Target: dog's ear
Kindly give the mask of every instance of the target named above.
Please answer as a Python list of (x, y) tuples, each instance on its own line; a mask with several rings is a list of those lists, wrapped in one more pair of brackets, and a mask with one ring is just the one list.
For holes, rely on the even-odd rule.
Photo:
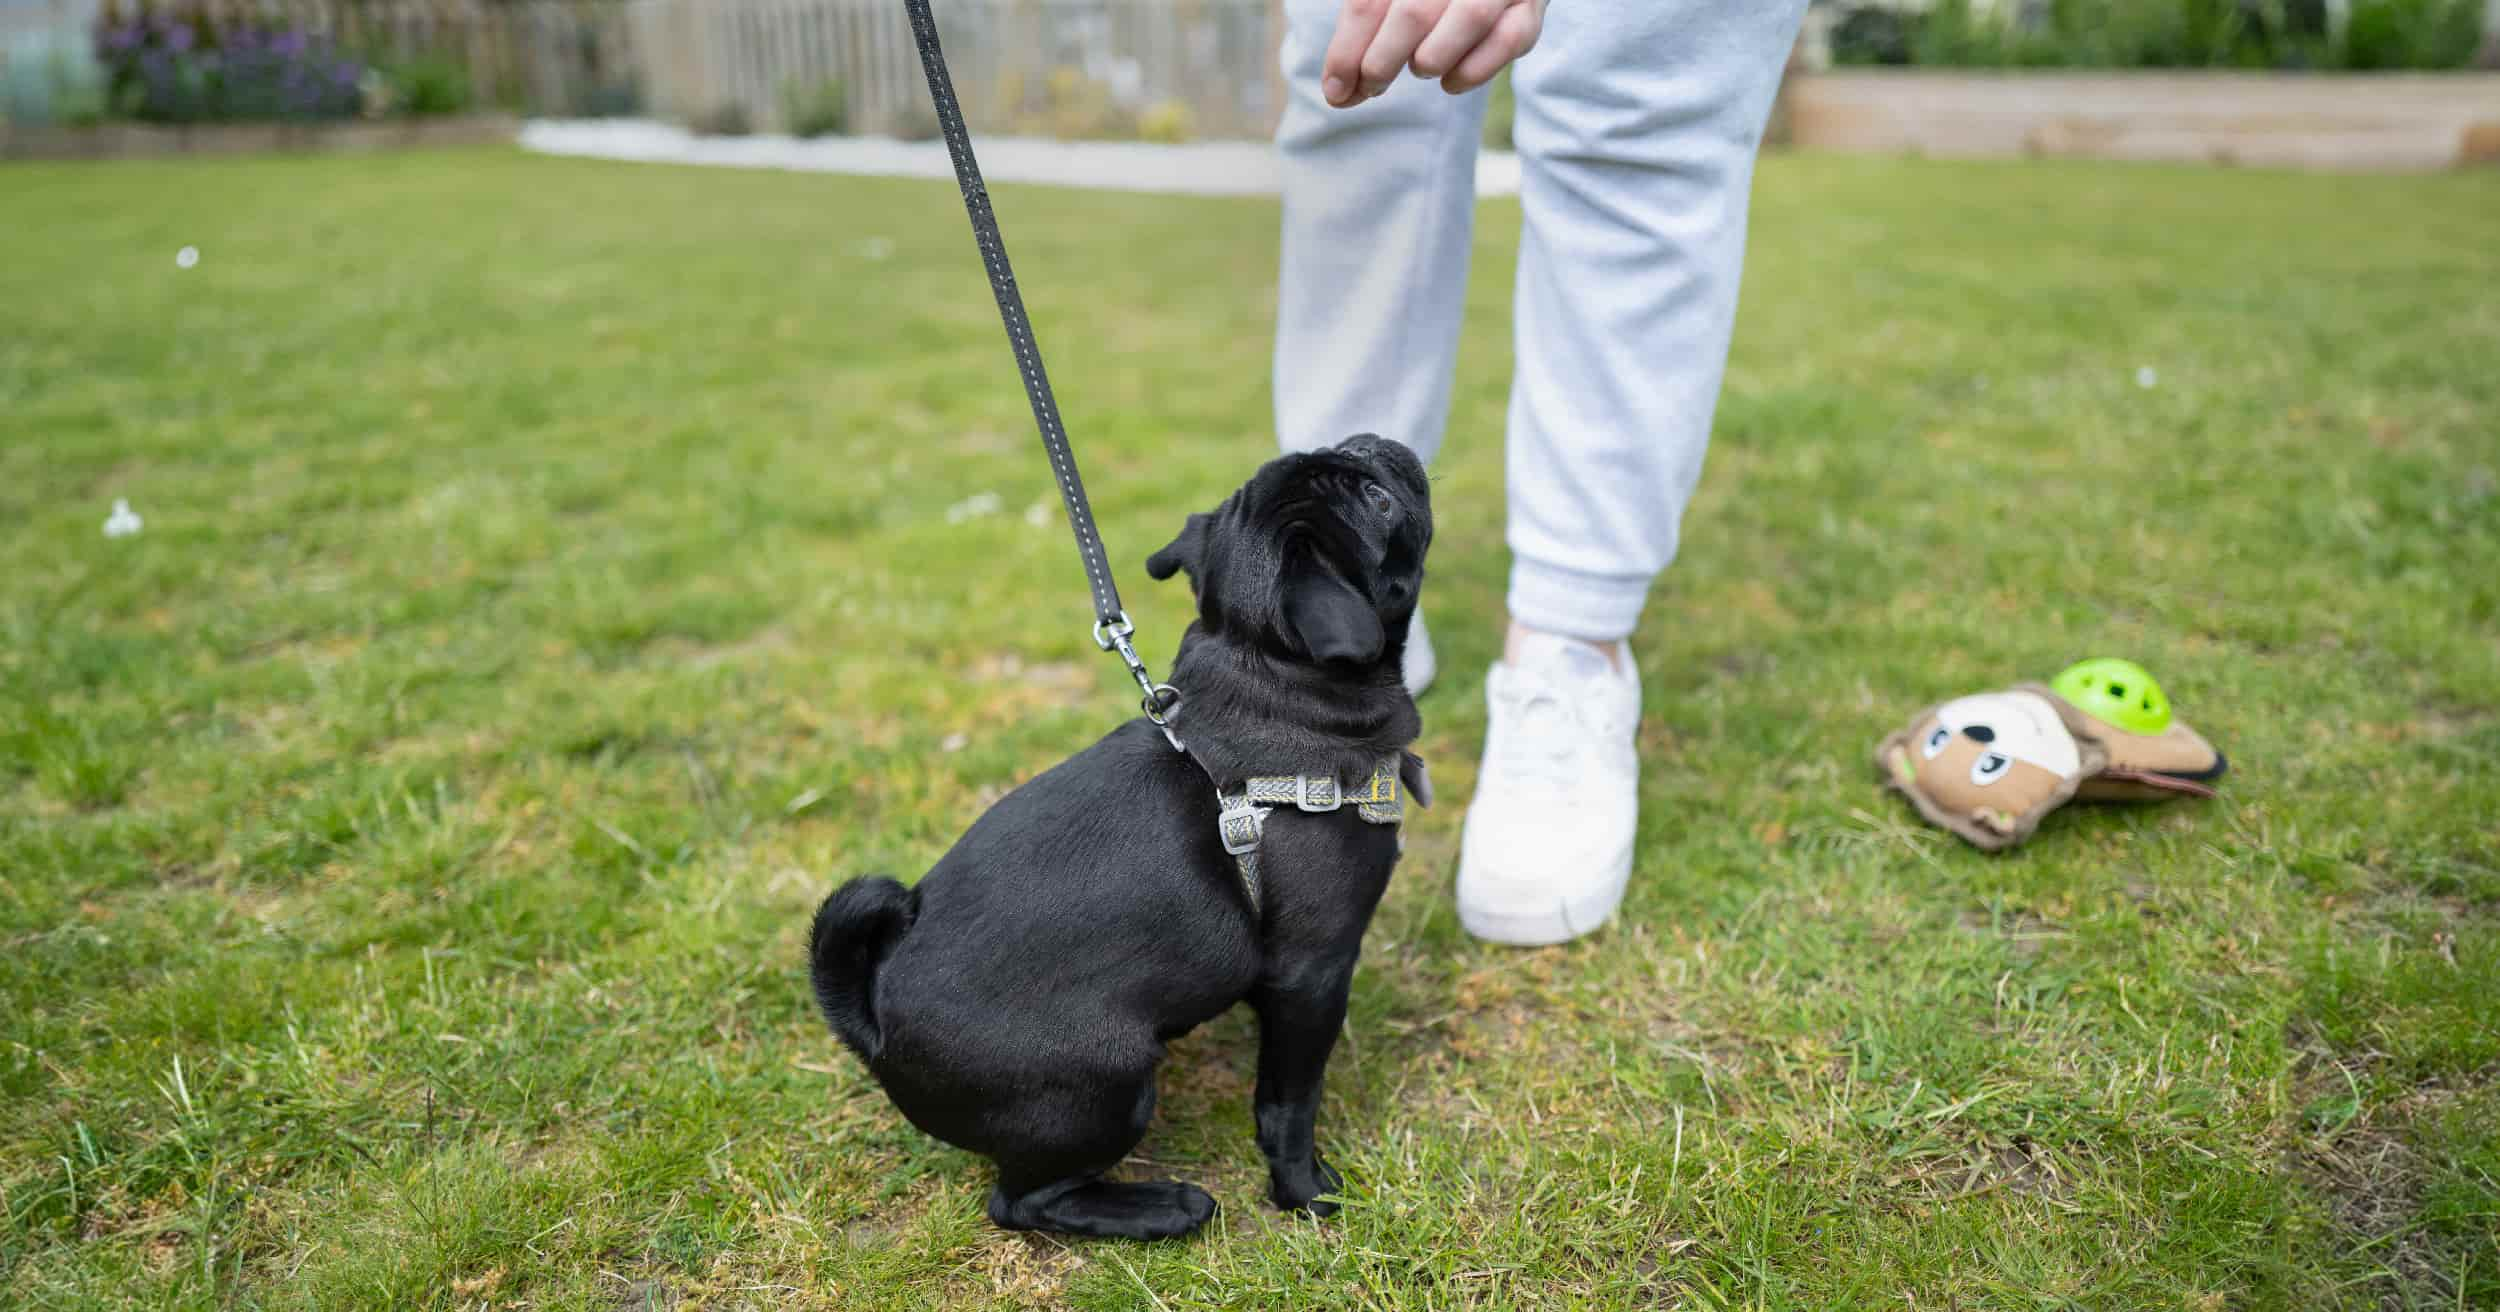
[(1432, 807), (1434, 796), (1425, 763), (1413, 751), (1403, 751), (1401, 755), (1400, 778), (1409, 796), (1413, 797), (1421, 808)]
[(1386, 643), (1385, 631), (1373, 604), (1331, 570), (1313, 561), (1291, 574), (1282, 587), (1282, 610), (1285, 627), (1290, 637), (1316, 662), (1369, 664), (1379, 659)]
[(1177, 571), (1187, 569), (1194, 579), (1200, 571), (1207, 515), (1201, 513), (1189, 514), (1179, 535), (1170, 543), (1150, 556), (1146, 563), (1147, 573), (1155, 580), (1167, 580)]

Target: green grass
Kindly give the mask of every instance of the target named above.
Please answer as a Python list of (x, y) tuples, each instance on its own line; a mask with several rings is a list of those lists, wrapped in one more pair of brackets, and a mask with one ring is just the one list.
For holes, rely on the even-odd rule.
[[(811, 903), (848, 874), (922, 871), (992, 796), (1094, 738), (1130, 699), (1086, 637), (1082, 588), (1044, 470), (949, 186), (555, 162), (491, 153), (0, 168), (0, 1041), (0, 1302), (27, 1307), (1967, 1307), (2493, 1307), (2500, 1278), (2500, 175), (2370, 180), (2155, 168), (1772, 158), (1760, 177), (1747, 297), (1708, 475), (1638, 645), (1648, 692), (1640, 869), (1619, 925), (1585, 943), (1527, 954), (1473, 945), (1454, 924), (1448, 885), (1504, 578), (1499, 453), (1515, 205), (1485, 207), (1429, 594), (1445, 675), (1423, 704), (1443, 807), (1414, 821), (1407, 864), (1375, 924), (1321, 1122), (1351, 1202), (1325, 1225), (1268, 1211), (1247, 1110), (1253, 1033), (1236, 1014), (1178, 1047), (1144, 1166), (1206, 1182), (1227, 1210), (1203, 1239), (1164, 1247), (1069, 1244), (990, 1231), (980, 1163), (905, 1126), (812, 1016), (799, 958)], [(1166, 661), (1185, 603), (1137, 564), (1265, 456), (1275, 206), (1007, 188), (1003, 213), (1148, 653)], [(1990, 859), (1924, 827), (1874, 784), (1870, 744), (1919, 706), (2103, 652), (2143, 659), (2238, 765), (2219, 801), (2061, 813), (2024, 851)], [(116, 495), (147, 517), (135, 539), (98, 532)], [(986, 492), (1003, 510), (949, 525), (946, 510)]]

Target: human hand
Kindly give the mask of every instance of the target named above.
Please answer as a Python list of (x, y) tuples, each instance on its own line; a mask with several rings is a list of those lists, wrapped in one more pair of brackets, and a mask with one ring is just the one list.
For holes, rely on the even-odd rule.
[(1343, 109), (1384, 93), (1404, 69), (1440, 80), (1446, 92), (1457, 95), (1488, 83), (1501, 69), (1533, 47), (1539, 37), (1546, 0), (1346, 0), (1323, 62), (1322, 91), (1329, 104)]

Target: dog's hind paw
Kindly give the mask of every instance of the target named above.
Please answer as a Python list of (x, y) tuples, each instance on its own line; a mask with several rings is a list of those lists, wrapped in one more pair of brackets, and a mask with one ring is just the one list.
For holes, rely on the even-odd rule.
[(1096, 1180), (1065, 1189), (1047, 1187), (1013, 1200), (994, 1189), (988, 1208), (992, 1220), (1004, 1228), (1147, 1240), (1176, 1237), (1196, 1231), (1215, 1215), (1218, 1206), (1210, 1194), (1195, 1185), (1177, 1181), (1109, 1182)]

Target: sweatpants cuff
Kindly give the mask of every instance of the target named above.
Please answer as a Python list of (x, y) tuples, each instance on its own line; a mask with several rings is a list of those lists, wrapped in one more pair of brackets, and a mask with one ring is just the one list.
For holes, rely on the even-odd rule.
[(1511, 619), (1529, 628), (1594, 642), (1611, 642), (1628, 638), (1636, 627), (1654, 576), (1647, 574), (1625, 575), (1593, 575), (1515, 555), (1512, 563), (1508, 602)]

